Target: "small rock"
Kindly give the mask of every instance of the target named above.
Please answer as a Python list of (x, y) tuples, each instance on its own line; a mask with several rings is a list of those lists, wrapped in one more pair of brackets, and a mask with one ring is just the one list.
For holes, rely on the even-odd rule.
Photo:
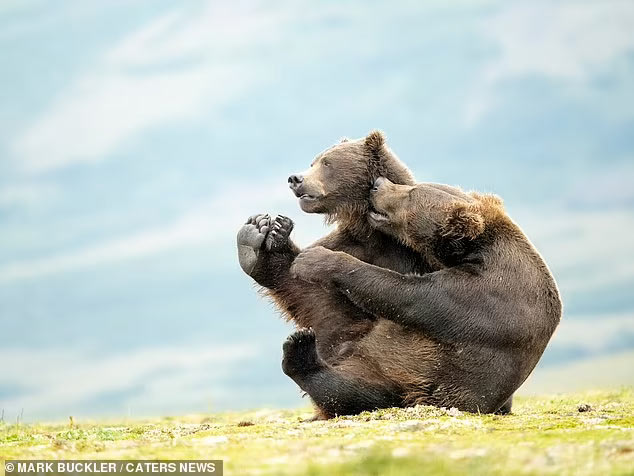
[(416, 431), (424, 429), (430, 425), (417, 420), (408, 420), (403, 422), (393, 425), (392, 429), (399, 431)]
[(362, 425), (360, 422), (348, 420), (342, 420), (332, 424), (333, 427), (341, 428), (342, 427), (357, 427)]
[(591, 406), (589, 404), (585, 404), (585, 403), (579, 405), (577, 410), (579, 411), (577, 412), (588, 412), (593, 410)]
[(462, 415), (462, 412), (456, 408), (455, 407), (451, 407), (448, 411), (447, 409), (447, 415), (449, 416), (456, 417)]
[(604, 419), (599, 417), (596, 418), (593, 418), (585, 419), (584, 422), (586, 425), (598, 425), (604, 422)]
[(213, 445), (222, 443), (226, 443), (229, 439), (225, 436), (211, 436), (203, 438), (197, 441), (205, 445)]

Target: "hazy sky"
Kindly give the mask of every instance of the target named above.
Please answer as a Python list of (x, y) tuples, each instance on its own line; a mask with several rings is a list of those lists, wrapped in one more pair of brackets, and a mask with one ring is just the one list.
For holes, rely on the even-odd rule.
[(236, 265), (235, 232), (248, 215), (257, 212), (285, 213), (297, 221), (295, 237), (304, 246), (327, 231), (319, 217), (302, 214), (286, 184), (288, 174), (306, 169), (313, 156), (343, 136), (360, 137), (374, 127), (385, 130), (390, 145), (421, 181), (435, 181), (501, 194), (513, 218), (520, 223), (550, 264), (564, 296), (565, 319), (540, 368), (567, 377), (565, 367), (618, 357), (620, 365), (634, 365), (634, 105), (634, 5), (631, 1), (299, 2), (36, 1), (19, 0), (0, 3), (0, 282), (0, 403), (9, 419), (24, 409), (25, 419), (112, 414), (148, 415), (302, 403), (296, 386), (280, 370), (281, 341), (291, 331)]

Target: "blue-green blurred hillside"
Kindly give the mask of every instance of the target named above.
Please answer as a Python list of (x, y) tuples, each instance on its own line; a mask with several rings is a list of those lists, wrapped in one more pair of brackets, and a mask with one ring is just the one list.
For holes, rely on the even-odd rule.
[(254, 2), (78, 1), (9, 0), (0, 4), (0, 358), (0, 404), (8, 420), (24, 410), (24, 419), (113, 414), (149, 415), (231, 408), (296, 405), (301, 402), (296, 386), (280, 372), (280, 343), (290, 331), (237, 267), (234, 233), (249, 214), (263, 211), (288, 214), (297, 222), (295, 237), (304, 246), (326, 232), (320, 217), (302, 214), (286, 184), (288, 174), (306, 169), (313, 156), (343, 136), (360, 137), (373, 128), (383, 128), (393, 149), (420, 179), (498, 193), (545, 257), (560, 284), (565, 304), (565, 320), (525, 392), (617, 385), (634, 381), (634, 93), (634, 3), (627, 1), (439, 2)]

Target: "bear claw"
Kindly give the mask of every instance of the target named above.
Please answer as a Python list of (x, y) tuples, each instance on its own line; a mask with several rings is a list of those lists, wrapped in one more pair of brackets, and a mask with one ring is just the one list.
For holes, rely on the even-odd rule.
[(285, 374), (292, 377), (314, 371), (320, 367), (320, 360), (317, 352), (315, 331), (311, 328), (302, 328), (290, 335), (283, 344), (283, 353), (282, 368)]
[(270, 251), (278, 251), (287, 246), (289, 237), (293, 229), (294, 225), (293, 221), (289, 218), (281, 215), (278, 215), (270, 226), (270, 231), (266, 238), (265, 243), (266, 249)]

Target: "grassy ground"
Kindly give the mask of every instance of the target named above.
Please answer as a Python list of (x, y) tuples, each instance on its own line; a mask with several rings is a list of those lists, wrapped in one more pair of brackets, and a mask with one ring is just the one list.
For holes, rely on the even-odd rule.
[[(634, 388), (618, 391), (517, 399), (512, 415), (502, 416), (465, 414), (454, 410), (419, 407), (403, 410), (391, 409), (328, 421), (302, 422), (311, 415), (310, 410), (267, 410), (120, 422), (79, 422), (59, 424), (0, 424), (0, 459), (225, 459), (225, 474), (393, 475), (478, 474), (552, 474), (587, 475), (634, 474)], [(590, 411), (578, 411), (582, 404), (590, 405)]]

